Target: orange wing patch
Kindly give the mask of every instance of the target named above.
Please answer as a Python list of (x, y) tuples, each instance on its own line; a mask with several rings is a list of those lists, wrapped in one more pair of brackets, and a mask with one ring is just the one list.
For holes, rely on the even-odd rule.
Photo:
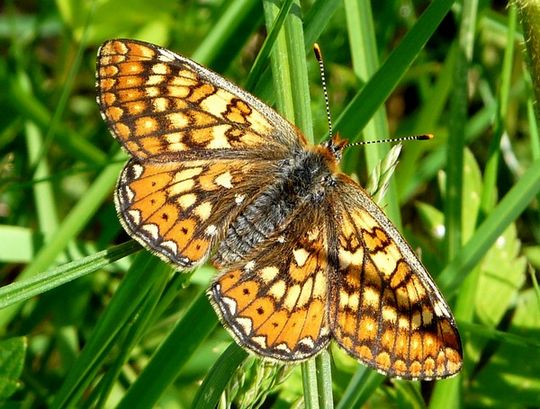
[(326, 231), (317, 223), (310, 224), (313, 228), (309, 231), (302, 233), (294, 222), (281, 235), (272, 237), (262, 244), (253, 258), (222, 274), (216, 279), (209, 291), (213, 304), (235, 339), (243, 346), (263, 357), (279, 360), (294, 361), (306, 359), (314, 355), (327, 345), (330, 339), (327, 317), (328, 281), (328, 266), (326, 260)]

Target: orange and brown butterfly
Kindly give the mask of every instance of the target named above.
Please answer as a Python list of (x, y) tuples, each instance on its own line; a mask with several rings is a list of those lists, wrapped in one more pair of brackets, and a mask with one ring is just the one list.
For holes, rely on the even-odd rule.
[(180, 270), (188, 270), (210, 259), (219, 271), (208, 292), (216, 312), (237, 343), (261, 357), (283, 362), (303, 361), (319, 353), (332, 339), (353, 357), (384, 374), (409, 379), (439, 379), (458, 373), (462, 364), (461, 342), (451, 311), (420, 261), (387, 217), (357, 183), (339, 170), (338, 164), (346, 142), (337, 136), (317, 146), (310, 146), (299, 131), (267, 105), (215, 73), (186, 58), (158, 46), (134, 40), (121, 39), (104, 42), (99, 51), (97, 61), (97, 99), (103, 116), (113, 135), (131, 156), (120, 176), (114, 198), (121, 223), (127, 232), (145, 247)]

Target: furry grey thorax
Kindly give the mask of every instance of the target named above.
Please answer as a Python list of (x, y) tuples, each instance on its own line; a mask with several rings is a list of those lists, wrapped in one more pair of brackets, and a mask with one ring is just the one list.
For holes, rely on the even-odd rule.
[[(296, 157), (277, 162), (275, 182), (263, 191), (248, 204), (229, 225), (225, 235), (219, 246), (216, 257), (219, 263), (224, 262), (235, 262), (244, 258), (253, 248), (276, 232), (280, 231), (284, 228), (283, 223), (298, 209), (306, 210), (313, 206), (318, 205), (335, 185), (335, 181), (328, 165), (326, 158), (318, 152), (308, 151), (301, 151)], [(297, 216), (302, 218), (302, 213)]]

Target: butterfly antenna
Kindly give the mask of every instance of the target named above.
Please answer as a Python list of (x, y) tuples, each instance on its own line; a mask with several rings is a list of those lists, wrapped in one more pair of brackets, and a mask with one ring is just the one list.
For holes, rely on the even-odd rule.
[[(331, 115), (326, 81), (324, 63), (321, 50), (319, 45), (316, 42), (313, 47), (315, 56), (318, 62), (321, 80), (325, 102), (328, 127), (329, 139), (332, 140), (333, 133)], [(419, 135), (409, 136), (397, 138), (391, 138), (379, 140), (360, 141), (346, 144), (341, 146), (342, 148), (346, 148), (354, 146), (366, 145), (378, 143), (386, 143), (419, 140), (429, 140), (433, 138), (433, 134), (423, 134)]]
[(345, 147), (346, 148), (354, 146), (366, 145), (380, 143), (387, 143), (398, 142), (409, 141), (424, 140), (428, 140), (433, 139), (433, 134), (422, 134), (420, 135), (408, 136), (396, 138), (390, 138), (377, 140), (361, 141), (346, 144)]
[(329, 100), (326, 82), (324, 64), (321, 50), (318, 44), (319, 43), (315, 43), (313, 47), (316, 59), (318, 60), (320, 74), (323, 90), (325, 102), (327, 118), (328, 126), (328, 130), (330, 139), (332, 138), (333, 134), (331, 115), (329, 104)]

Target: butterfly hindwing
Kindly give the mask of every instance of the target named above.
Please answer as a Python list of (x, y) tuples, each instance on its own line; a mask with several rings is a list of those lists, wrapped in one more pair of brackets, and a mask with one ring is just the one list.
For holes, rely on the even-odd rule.
[(301, 216), (295, 219), (281, 231), (264, 242), (243, 262), (223, 272), (216, 278), (209, 291), (213, 303), (226, 326), (241, 345), (263, 357), (283, 361), (296, 361), (306, 359), (314, 355), (327, 345), (330, 339), (327, 315), (328, 292), (327, 233), (323, 215), (319, 211), (307, 208), (300, 209)]

